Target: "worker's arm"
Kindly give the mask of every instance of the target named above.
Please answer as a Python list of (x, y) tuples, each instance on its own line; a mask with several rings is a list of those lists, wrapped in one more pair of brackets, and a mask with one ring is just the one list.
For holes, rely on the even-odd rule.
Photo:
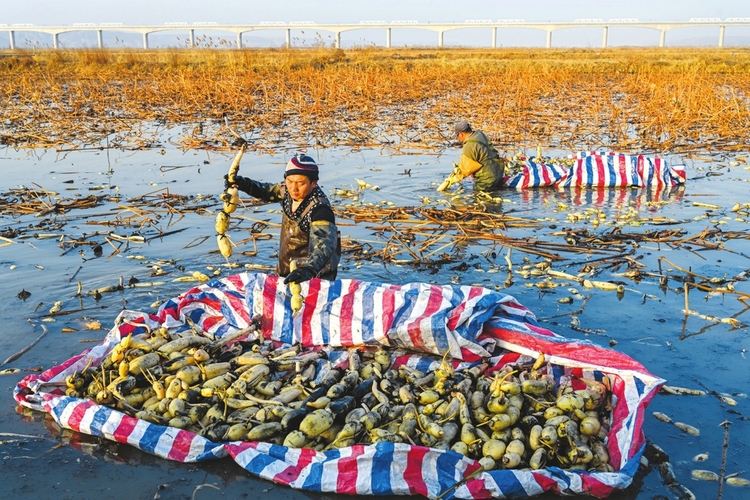
[[(245, 177), (235, 175), (234, 184), (239, 190), (244, 192), (255, 198), (259, 199), (266, 202), (272, 202), (281, 200), (282, 196), (282, 184), (272, 183), (266, 183), (258, 181)], [(225, 177), (225, 188), (231, 185)]]
[(468, 177), (472, 175), (482, 167), (482, 164), (472, 159), (468, 156), (466, 154), (462, 154), (459, 160), (458, 167), (463, 177)]
[(322, 220), (312, 222), (310, 230), (309, 252), (308, 256), (307, 263), (315, 272), (316, 276), (322, 270), (330, 260), (336, 248), (338, 237), (338, 232), (335, 224), (329, 221)]

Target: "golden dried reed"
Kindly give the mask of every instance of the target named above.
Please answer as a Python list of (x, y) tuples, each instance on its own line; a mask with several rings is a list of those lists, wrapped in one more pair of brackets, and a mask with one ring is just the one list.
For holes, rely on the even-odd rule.
[(183, 148), (227, 148), (234, 138), (222, 127), (224, 114), (229, 113), (236, 127), (255, 139), (254, 148), (350, 145), (441, 150), (453, 141), (451, 123), (466, 118), (508, 152), (533, 146), (571, 150), (606, 148), (627, 151), (677, 153), (745, 148), (750, 136), (750, 52), (746, 49), (679, 49), (629, 48), (598, 50), (550, 49), (395, 49), (368, 48), (345, 50), (318, 47), (309, 49), (224, 50), (220, 49), (128, 50), (30, 50), (0, 52), (0, 143), (17, 147), (103, 146), (154, 147), (157, 132), (167, 126), (184, 125)]

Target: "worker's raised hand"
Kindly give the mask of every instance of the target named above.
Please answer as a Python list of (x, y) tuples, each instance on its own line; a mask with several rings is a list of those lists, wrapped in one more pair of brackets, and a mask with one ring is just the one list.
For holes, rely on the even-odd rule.
[(234, 185), (237, 185), (244, 180), (244, 178), (238, 175), (234, 177), (234, 182), (230, 183), (228, 179), (228, 174), (224, 176), (224, 188), (225, 190)]
[(305, 266), (292, 270), (284, 280), (284, 284), (295, 283), (301, 283), (309, 280), (315, 277), (315, 273), (312, 268)]

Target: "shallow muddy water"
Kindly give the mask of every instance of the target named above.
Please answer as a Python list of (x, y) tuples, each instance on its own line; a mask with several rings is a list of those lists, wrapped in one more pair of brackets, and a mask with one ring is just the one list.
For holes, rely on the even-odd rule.
[[(25, 371), (0, 376), (4, 395), (0, 403), (0, 474), (7, 497), (102, 498), (251, 498), (266, 492), (274, 498), (319, 498), (324, 495), (297, 491), (254, 478), (229, 459), (199, 464), (184, 464), (161, 459), (123, 445), (59, 429), (49, 417), (16, 406), (11, 390), (30, 369), (57, 365), (102, 340), (122, 308), (151, 311), (160, 302), (186, 291), (193, 283), (172, 281), (196, 271), (220, 276), (242, 271), (271, 269), (276, 264), (278, 205), (248, 205), (237, 211), (230, 233), (235, 242), (251, 236), (249, 230), (266, 224), (257, 241), (257, 255), (239, 254), (255, 250), (251, 243), (237, 248), (229, 266), (216, 250), (214, 218), (232, 152), (180, 151), (164, 141), (165, 147), (139, 151), (95, 150), (67, 152), (0, 149), (1, 190), (6, 203), (21, 186), (58, 193), (42, 197), (50, 207), (57, 201), (100, 197), (96, 206), (42, 214), (44, 206), (24, 215), (1, 215), (0, 228), (5, 235), (14, 230), (18, 234), (0, 249), (0, 316), (5, 327), (0, 332), (0, 362), (47, 332), (37, 345), (0, 369), (19, 368)], [(683, 314), (686, 302), (680, 268), (702, 277), (730, 280), (735, 292), (749, 294), (750, 220), (746, 210), (732, 211), (736, 204), (750, 203), (750, 172), (741, 155), (712, 152), (700, 158), (666, 156), (670, 163), (685, 163), (689, 178), (684, 188), (656, 195), (640, 190), (502, 192), (487, 208), (533, 221), (531, 227), (503, 231), (509, 237), (565, 244), (562, 229), (588, 230), (589, 235), (683, 229), (682, 240), (715, 231), (704, 240), (719, 244), (718, 236), (729, 235), (718, 250), (692, 243), (644, 242), (626, 247), (632, 258), (644, 264), (643, 271), (672, 277), (662, 287), (658, 278), (645, 276), (639, 283), (619, 274), (625, 269), (599, 268), (595, 280), (623, 282), (626, 291), (585, 290), (576, 283), (543, 290), (534, 284), (540, 279), (520, 275), (521, 266), (541, 261), (541, 257), (515, 250), (510, 253), (514, 274), (509, 280), (506, 248), (488, 243), (447, 247), (448, 263), (417, 266), (345, 257), (338, 276), (387, 283), (419, 282), (477, 284), (513, 295), (556, 334), (583, 339), (624, 352), (671, 385), (709, 391), (706, 396), (657, 395), (645, 412), (645, 436), (668, 453), (677, 478), (700, 498), (717, 498), (718, 483), (691, 480), (694, 468), (720, 472), (725, 421), (730, 421), (725, 473), (750, 477), (747, 384), (750, 372), (747, 305), (734, 294), (690, 290), (688, 307), (704, 316)], [(467, 207), (472, 197), (434, 191), (460, 153), (456, 149), (437, 154), (422, 152), (394, 155), (387, 150), (339, 148), (307, 152), (320, 162), (322, 187), (336, 205), (372, 204), (371, 210), (391, 206)], [(239, 174), (266, 181), (280, 181), (287, 156), (249, 153), (244, 157)], [(613, 498), (642, 499), (673, 496), (654, 469)], [(382, 247), (384, 237), (371, 229), (375, 224), (339, 219), (343, 239)], [(558, 253), (563, 259), (552, 266), (574, 275), (590, 261), (617, 254)], [(653, 417), (655, 410), (701, 430), (695, 437)], [(96, 298), (86, 292), (134, 279), (140, 284)], [(724, 485), (723, 499), (748, 498), (750, 489)], [(358, 190), (358, 179), (380, 189), (361, 189), (356, 199), (335, 193)], [(595, 208), (607, 216), (597, 225), (585, 218), (585, 211)], [(138, 233), (146, 242), (115, 240), (109, 233), (125, 237)], [(83, 239), (101, 244), (100, 254), (90, 245), (61, 244)], [(59, 300), (64, 314), (50, 316), (49, 310)], [(692, 461), (700, 453), (709, 453), (706, 462)], [(154, 276), (156, 264), (167, 274)], [(553, 157), (569, 153), (544, 151)], [(734, 324), (713, 319), (734, 318)], [(572, 296), (570, 305), (557, 301)], [(76, 296), (79, 281), (84, 294)], [(91, 329), (97, 319), (102, 329)]]

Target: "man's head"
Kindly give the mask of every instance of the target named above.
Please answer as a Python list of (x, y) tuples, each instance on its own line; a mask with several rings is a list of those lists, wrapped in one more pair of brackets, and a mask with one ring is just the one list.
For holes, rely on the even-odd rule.
[(309, 195), (317, 184), (319, 177), (319, 169), (312, 157), (306, 155), (298, 154), (287, 163), (284, 175), (286, 190), (294, 201), (302, 201)]
[(454, 126), (454, 130), (458, 139), (462, 142), (472, 133), (472, 129), (468, 122), (464, 120), (457, 122)]

